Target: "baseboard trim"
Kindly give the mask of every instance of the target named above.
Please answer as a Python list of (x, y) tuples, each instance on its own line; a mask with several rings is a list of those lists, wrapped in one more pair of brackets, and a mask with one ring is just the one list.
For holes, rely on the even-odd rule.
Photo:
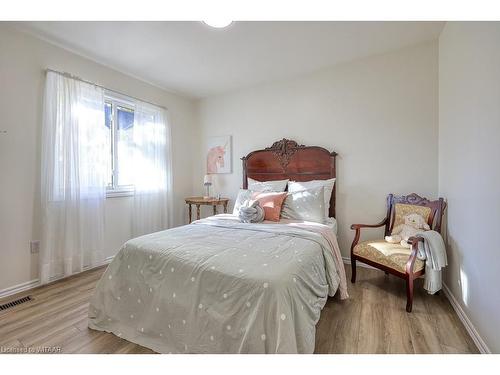
[(443, 292), (450, 302), (457, 315), (465, 327), (467, 331), (482, 354), (491, 354), (491, 351), (476, 329), (472, 322), (446, 284), (443, 283)]
[(39, 279), (35, 279), (26, 282), (9, 287), (2, 290), (0, 290), (0, 299), (19, 293), (29, 290), (34, 288), (40, 284), (40, 280)]
[[(40, 279), (35, 279), (0, 290), (0, 299), (1, 299), (20, 293), (33, 289), (40, 286)], [(113, 260), (114, 256), (106, 257), (103, 262), (93, 267), (88, 267), (84, 268), (82, 272), (83, 272), (109, 264)], [(50, 282), (54, 282), (66, 278), (64, 277), (55, 278), (50, 280)], [(70, 276), (78, 275), (74, 274)]]
[[(356, 263), (357, 266), (365, 268), (377, 270), (378, 269), (372, 266), (362, 262), (358, 260)], [(351, 264), (351, 260), (350, 257), (342, 257), (344, 264)]]

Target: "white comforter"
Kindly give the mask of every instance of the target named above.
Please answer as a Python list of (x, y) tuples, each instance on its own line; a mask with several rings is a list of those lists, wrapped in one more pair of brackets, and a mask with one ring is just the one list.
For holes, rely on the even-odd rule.
[(345, 277), (336, 240), (332, 232), (328, 241), (325, 230), (332, 231), (324, 225), (262, 224), (244, 224), (237, 222), (229, 215), (220, 215), (184, 226), (132, 239), (125, 244), (111, 263), (98, 284), (89, 309), (89, 328), (111, 332), (130, 341), (164, 353), (313, 353), (315, 340), (315, 327), (328, 295), (334, 295), (340, 285), (342, 298), (346, 297)]

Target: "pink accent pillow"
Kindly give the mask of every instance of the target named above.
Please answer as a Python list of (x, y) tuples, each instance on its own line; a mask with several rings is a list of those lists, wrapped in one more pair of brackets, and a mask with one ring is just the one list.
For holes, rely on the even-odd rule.
[(286, 198), (287, 194), (286, 192), (254, 192), (250, 198), (254, 201), (258, 201), (260, 206), (263, 208), (265, 217), (263, 218), (266, 220), (275, 221), (279, 221), (280, 217), (281, 208), (283, 203)]

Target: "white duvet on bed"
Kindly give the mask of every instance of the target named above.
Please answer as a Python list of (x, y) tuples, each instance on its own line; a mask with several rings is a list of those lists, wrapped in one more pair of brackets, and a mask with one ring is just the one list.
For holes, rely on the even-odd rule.
[[(132, 239), (125, 244), (111, 263), (98, 284), (89, 306), (89, 328), (111, 332), (130, 341), (164, 353), (313, 353), (315, 340), (315, 327), (328, 295), (334, 295), (340, 284), (342, 297), (346, 296), (345, 277), (334, 235), (330, 237), (330, 243), (324, 236), (325, 225), (284, 224), (241, 224), (229, 215), (218, 215), (192, 224)], [(331, 237), (335, 243), (332, 247)]]

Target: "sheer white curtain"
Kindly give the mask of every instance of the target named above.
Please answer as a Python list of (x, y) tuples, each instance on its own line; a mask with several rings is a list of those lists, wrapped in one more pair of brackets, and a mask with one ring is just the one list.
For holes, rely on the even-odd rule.
[(95, 266), (103, 261), (104, 203), (109, 162), (109, 133), (104, 125), (104, 94), (101, 88), (48, 71), (46, 80), (42, 140), (41, 190), (42, 194), (43, 231), (40, 258), (40, 278), (42, 283), (46, 283), (52, 279), (69, 275), (82, 271), (85, 266)]
[(169, 228), (172, 222), (172, 195), (171, 134), (166, 112), (161, 108), (142, 102), (137, 102), (134, 114), (133, 139), (134, 149), (131, 165), (135, 189), (132, 222), (132, 233), (134, 237), (145, 234)]

